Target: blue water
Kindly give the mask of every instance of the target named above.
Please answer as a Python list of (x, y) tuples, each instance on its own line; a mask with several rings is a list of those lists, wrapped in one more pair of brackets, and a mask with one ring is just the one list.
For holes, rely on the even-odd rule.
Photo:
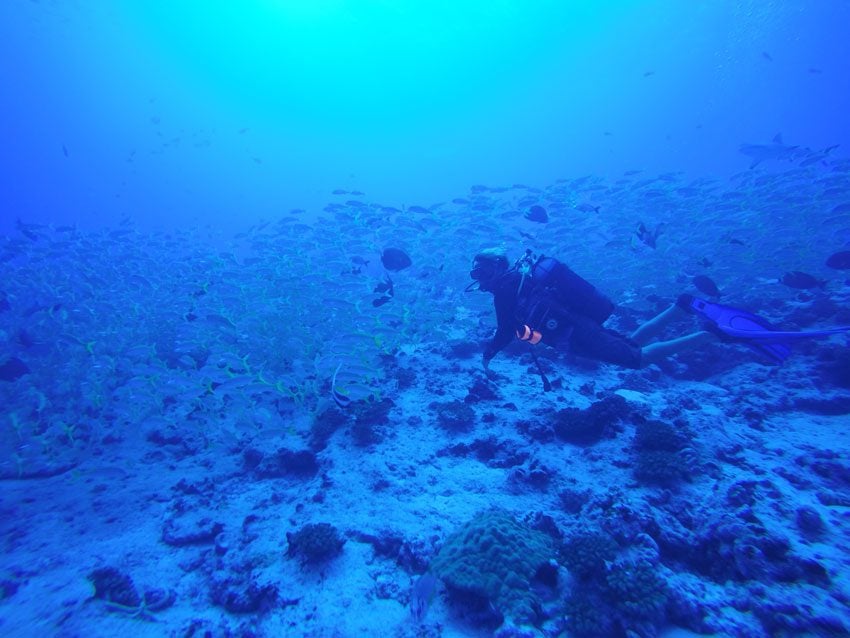
[(0, 195), (11, 215), (42, 222), (110, 223), (125, 216), (154, 225), (200, 220), (229, 228), (294, 208), (319, 209), (333, 188), (354, 188), (387, 205), (433, 203), (464, 193), (470, 184), (526, 183), (541, 187), (557, 178), (593, 174), (613, 177), (629, 169), (725, 176), (748, 166), (736, 150), (741, 142), (766, 143), (780, 131), (788, 144), (819, 148), (850, 142), (843, 114), (850, 111), (848, 2), (617, 2), (601, 8), (588, 3), (440, 2), (417, 8), (380, 2), (291, 1), (221, 2), (119, 2), (107, 4), (9, 0), (0, 9), (3, 86), (3, 176)]
[[(669, 313), (682, 292), (732, 307), (736, 321), (797, 333), (850, 325), (850, 1), (426, 2), (329, 0), (163, 1), (4, 0), (0, 5), (0, 630), (3, 636), (412, 636), (586, 637), (850, 635), (848, 566), (850, 486), (850, 352), (847, 331), (779, 343), (780, 362), (702, 318)], [(626, 335), (667, 309), (662, 341), (697, 334), (700, 346), (635, 370), (567, 349), (511, 343), (484, 369), (481, 358), (498, 322), (489, 293), (468, 290), (473, 255), (495, 246), (513, 263), (527, 250), (560, 258), (617, 305), (605, 327)]]

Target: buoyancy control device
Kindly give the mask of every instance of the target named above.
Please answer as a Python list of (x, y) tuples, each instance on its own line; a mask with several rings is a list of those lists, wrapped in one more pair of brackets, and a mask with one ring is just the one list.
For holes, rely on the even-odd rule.
[(518, 291), (518, 295), (526, 315), (523, 319), (524, 323), (517, 331), (517, 338), (535, 344), (542, 340), (543, 335), (560, 332), (564, 326), (559, 325), (567, 313), (576, 313), (591, 319), (600, 325), (606, 321), (615, 308), (614, 303), (594, 286), (557, 259), (544, 256), (535, 259), (530, 250), (514, 265), (523, 275)]

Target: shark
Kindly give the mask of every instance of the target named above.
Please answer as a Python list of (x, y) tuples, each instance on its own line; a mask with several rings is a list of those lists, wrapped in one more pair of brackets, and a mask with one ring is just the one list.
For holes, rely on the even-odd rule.
[(762, 162), (768, 160), (783, 160), (792, 161), (797, 158), (801, 150), (799, 146), (792, 146), (786, 145), (783, 141), (781, 133), (778, 133), (769, 144), (742, 144), (739, 148), (739, 152), (753, 159), (749, 167), (751, 170)]

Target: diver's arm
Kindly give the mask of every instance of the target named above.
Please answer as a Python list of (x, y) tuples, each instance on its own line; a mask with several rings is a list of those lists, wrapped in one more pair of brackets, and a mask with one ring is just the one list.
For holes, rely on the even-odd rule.
[(485, 366), (496, 354), (510, 343), (515, 336), (516, 329), (514, 325), (515, 305), (515, 300), (512, 295), (510, 297), (498, 295), (494, 298), (494, 302), (498, 324), (497, 329), (490, 343), (485, 350), (484, 355)]
[(503, 328), (501, 325), (497, 330), (489, 345), (485, 350), (484, 356), (486, 360), (492, 359), (495, 355), (505, 347), (513, 340), (515, 332), (511, 327)]

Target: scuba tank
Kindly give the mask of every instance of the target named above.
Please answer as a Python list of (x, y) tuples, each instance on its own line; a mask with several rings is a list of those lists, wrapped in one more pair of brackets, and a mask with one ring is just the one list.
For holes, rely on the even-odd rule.
[[(557, 259), (543, 256), (536, 258), (528, 248), (524, 255), (514, 264), (514, 268), (522, 275), (517, 294), (519, 298), (523, 297), (522, 292), (526, 290), (526, 300), (531, 302), (537, 311), (541, 305), (546, 305), (545, 298), (551, 299), (550, 310), (557, 312), (558, 308), (588, 317), (600, 325), (605, 322), (612, 313), (615, 307), (614, 303), (591, 284)], [(533, 285), (526, 288), (529, 278)], [(533, 300), (528, 297), (537, 298)]]
[(595, 287), (563, 263), (554, 258), (542, 256), (536, 261), (532, 269), (532, 277), (536, 285), (551, 291), (555, 299), (571, 311), (589, 318), (601, 325), (610, 317), (614, 310), (615, 304)]

